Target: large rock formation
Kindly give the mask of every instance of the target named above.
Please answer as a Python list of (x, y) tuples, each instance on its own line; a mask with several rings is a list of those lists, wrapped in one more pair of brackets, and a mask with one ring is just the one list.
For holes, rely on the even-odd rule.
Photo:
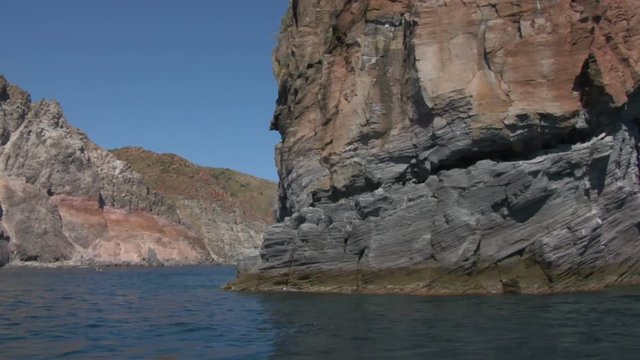
[(267, 230), (260, 257), (246, 260), (232, 289), (388, 292), (426, 294), (472, 292), (540, 292), (598, 288), (607, 284), (637, 282), (640, 268), (640, 212), (638, 154), (638, 122), (640, 115), (640, 17), (637, 0), (528, 0), (518, 1), (492, 0), (293, 0), (284, 21), (273, 62), (281, 88), (272, 127), (283, 135), (276, 154), (280, 178), (279, 223)]
[(117, 158), (130, 164), (134, 170), (142, 175), (145, 181), (152, 189), (161, 193), (174, 204), (183, 223), (187, 224), (201, 236), (214, 259), (222, 263), (237, 263), (241, 258), (256, 254), (259, 250), (265, 228), (274, 222), (273, 208), (277, 191), (276, 185), (271, 182), (227, 169), (209, 168), (198, 166), (174, 154), (157, 154), (141, 148), (129, 147), (111, 151)]
[(0, 77), (0, 266), (13, 262), (64, 263), (70, 265), (96, 264), (123, 265), (193, 264), (211, 261), (211, 257), (200, 237), (180, 224), (176, 208), (159, 194), (149, 190), (141, 176), (134, 172), (129, 165), (94, 144), (80, 131), (68, 125), (58, 104), (50, 101), (31, 102), (29, 94)]

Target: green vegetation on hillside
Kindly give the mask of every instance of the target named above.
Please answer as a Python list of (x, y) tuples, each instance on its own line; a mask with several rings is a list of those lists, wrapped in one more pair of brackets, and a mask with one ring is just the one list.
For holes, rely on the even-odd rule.
[(249, 219), (264, 221), (268, 223), (273, 223), (273, 212), (272, 208), (276, 197), (277, 185), (269, 181), (228, 169), (201, 167), (175, 154), (158, 154), (139, 147), (127, 147), (111, 151), (117, 158), (130, 164), (132, 168), (143, 176), (146, 182), (152, 189), (162, 193), (169, 199), (175, 201), (181, 199), (211, 201), (228, 210), (241, 209)]

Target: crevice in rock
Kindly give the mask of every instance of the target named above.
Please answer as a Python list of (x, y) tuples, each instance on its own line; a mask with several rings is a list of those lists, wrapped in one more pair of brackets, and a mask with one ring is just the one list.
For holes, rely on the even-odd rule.
[(525, 246), (525, 247), (510, 253), (497, 260), (496, 263), (497, 264), (506, 260), (514, 257), (523, 258), (526, 250), (528, 246)]
[(358, 254), (358, 261), (357, 259), (358, 264), (360, 264), (366, 252), (367, 248), (368, 247), (365, 247), (359, 251)]
[(8, 93), (7, 88), (6, 86), (0, 86), (0, 102), (4, 102), (10, 99), (10, 97)]
[(417, 183), (423, 183), (427, 180), (431, 173), (430, 168), (430, 164), (424, 161), (421, 161), (418, 154), (414, 154), (408, 162), (407, 168), (396, 178), (395, 183), (398, 183), (404, 185), (411, 181)]
[(292, 3), (292, 9), (291, 7), (292, 14), (294, 21), (295, 26), (298, 27), (299, 17), (299, 0), (293, 0)]
[(311, 192), (312, 202), (314, 206), (319, 204), (326, 203), (328, 200), (329, 203), (333, 203), (335, 199), (333, 198), (331, 189), (321, 189), (319, 190), (315, 190)]
[(40, 256), (38, 255), (25, 255), (20, 257), (20, 261), (25, 262), (39, 262), (40, 258)]
[(364, 176), (364, 184), (347, 184), (342, 188), (338, 188), (334, 186), (330, 186), (330, 192), (327, 198), (330, 201), (334, 203), (338, 202), (340, 199), (347, 198), (360, 195), (367, 193), (373, 192), (378, 189), (382, 186), (381, 182), (375, 180), (370, 178), (369, 176)]
[[(596, 127), (582, 128), (573, 127), (569, 129), (564, 129), (554, 133), (544, 133), (539, 129), (535, 131), (529, 131), (529, 135), (520, 139), (516, 142), (512, 142), (505, 138), (499, 145), (494, 137), (492, 144), (486, 144), (481, 141), (476, 142), (473, 146), (453, 153), (447, 158), (437, 163), (430, 163), (428, 159), (422, 160), (417, 159), (407, 168), (406, 173), (398, 178), (399, 182), (404, 183), (411, 179), (418, 183), (423, 183), (431, 176), (446, 171), (457, 169), (466, 169), (483, 160), (488, 160), (498, 163), (506, 162), (527, 161), (544, 155), (569, 151), (573, 145), (585, 143), (600, 135), (605, 129)], [(541, 123), (552, 124), (567, 121), (549, 114), (537, 114)], [(616, 131), (615, 127), (610, 127), (609, 131)]]
[(613, 112), (615, 102), (612, 96), (608, 94), (604, 85), (601, 71), (594, 54), (589, 54), (584, 62), (580, 72), (575, 78), (573, 86), (573, 91), (580, 93), (580, 100), (588, 115), (587, 120), (591, 128), (602, 128), (613, 123), (615, 119), (611, 116)]
[(101, 210), (105, 210), (104, 209), (106, 205), (106, 202), (102, 194), (103, 193), (99, 193), (98, 196), (98, 205)]
[(403, 22), (402, 16), (398, 15), (390, 15), (388, 16), (383, 16), (372, 19), (366, 19), (365, 23), (379, 26), (388, 27), (392, 27), (396, 28), (401, 26)]
[[(276, 107), (281, 108), (288, 106), (289, 96), (289, 81), (286, 79), (281, 82), (278, 90), (278, 94), (276, 102)], [(282, 112), (280, 111), (275, 114), (273, 119), (270, 125), (270, 130), (278, 131), (283, 135), (283, 128), (281, 123), (282, 117)]]
[(506, 198), (505, 198), (500, 201), (492, 204), (491, 207), (494, 213), (499, 214), (504, 221), (508, 216), (508, 202)]
[[(483, 160), (490, 160), (498, 163), (505, 162), (528, 161), (544, 155), (569, 151), (573, 145), (585, 143), (602, 134), (616, 132), (620, 127), (620, 123), (605, 125), (601, 123), (585, 127), (576, 126), (569, 128), (563, 128), (557, 125), (567, 121), (567, 117), (560, 117), (544, 113), (534, 114), (538, 120), (539, 125), (527, 125), (532, 127), (526, 131), (528, 135), (515, 140), (504, 138), (494, 138), (477, 141), (471, 146), (456, 152), (452, 152), (448, 157), (438, 163), (433, 163), (426, 157), (422, 158), (416, 154), (407, 167), (404, 173), (397, 177), (396, 183), (405, 184), (410, 181), (417, 183), (423, 183), (431, 176), (441, 172), (457, 169), (466, 169)], [(521, 116), (520, 122), (525, 123), (530, 122), (526, 114)], [(510, 131), (515, 133), (520, 129), (514, 128)], [(607, 115), (613, 119), (620, 117)], [(572, 116), (581, 116), (579, 112)], [(611, 108), (610, 114), (616, 110)], [(554, 129), (553, 133), (547, 129)]]
[(523, 35), (522, 26), (520, 20), (521, 19), (518, 19), (517, 26), (518, 39), (523, 39), (524, 36)]
[(347, 247), (350, 239), (350, 235), (348, 235), (344, 238), (343, 243), (343, 253), (346, 254), (347, 252)]
[(588, 173), (590, 189), (596, 191), (598, 196), (601, 195), (602, 191), (604, 190), (606, 178), (606, 171), (609, 161), (609, 156), (605, 157), (597, 158), (592, 160), (588, 168)]
[(539, 213), (542, 208), (547, 202), (554, 194), (554, 192), (549, 192), (538, 198), (521, 205), (514, 208), (509, 204), (507, 202), (507, 208), (509, 216), (517, 222), (520, 223), (525, 223), (534, 216)]
[(538, 139), (539, 143), (537, 145), (534, 139), (530, 139), (534, 142), (528, 142), (528, 147), (521, 150), (514, 148), (514, 144), (506, 143), (489, 151), (482, 151), (483, 146), (476, 146), (470, 151), (466, 151), (458, 156), (454, 155), (431, 168), (431, 174), (436, 174), (442, 171), (447, 171), (455, 169), (466, 169), (483, 160), (488, 160), (496, 162), (504, 162), (527, 161), (544, 154), (567, 151), (571, 145), (587, 142), (593, 135), (585, 133), (574, 128), (566, 133), (556, 137), (551, 137), (544, 139)]
[(487, 20), (484, 20), (481, 22), (478, 40), (479, 47), (482, 49), (481, 61), (485, 69), (489, 71), (492, 71), (486, 46), (486, 36)]
[(405, 75), (404, 85), (402, 93), (403, 103), (409, 103), (413, 108), (413, 112), (410, 116), (415, 124), (422, 128), (427, 128), (433, 123), (434, 115), (432, 110), (427, 103), (423, 95), (418, 74), (415, 47), (415, 41), (414, 41), (417, 24), (416, 20), (410, 21), (405, 21), (404, 34), (405, 63), (405, 68), (409, 69)]
[(335, 25), (331, 27), (330, 34), (330, 40), (328, 45), (325, 51), (326, 54), (330, 54), (338, 49), (347, 47), (347, 35), (342, 31)]
[(325, 203), (337, 203), (342, 199), (349, 198), (367, 193), (373, 192), (382, 186), (382, 182), (372, 178), (365, 174), (362, 179), (357, 181), (348, 183), (339, 188), (333, 185), (328, 188), (315, 190), (311, 192), (312, 206)]
[(11, 256), (8, 247), (8, 239), (0, 238), (0, 268), (4, 267), (4, 266), (10, 262), (11, 258)]
[[(636, 118), (632, 118), (631, 120), (625, 121), (625, 125), (629, 131), (630, 136), (633, 138), (634, 144), (634, 149), (636, 153), (636, 166), (638, 173), (637, 183), (640, 187), (640, 129), (638, 128), (638, 124), (640, 119)], [(629, 97), (630, 101), (640, 102), (640, 92), (636, 91), (633, 95)], [(635, 114), (631, 116), (635, 117)], [(637, 106), (635, 103), (633, 105)]]

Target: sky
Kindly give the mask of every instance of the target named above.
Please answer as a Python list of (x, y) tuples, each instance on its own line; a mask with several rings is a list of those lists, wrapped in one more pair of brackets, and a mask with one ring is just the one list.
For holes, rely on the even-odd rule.
[(280, 22), (289, 0), (108, 0), (21, 0), (4, 2), (0, 14), (0, 72), (10, 82), (30, 92), (34, 101), (43, 98), (59, 101), (70, 124), (85, 131), (94, 142), (108, 149), (126, 146), (141, 146), (156, 152), (177, 154), (203, 166), (229, 168), (272, 180), (277, 179), (273, 148), (280, 138), (277, 132), (269, 131), (277, 94), (277, 85), (272, 72), (271, 55), (276, 42)]

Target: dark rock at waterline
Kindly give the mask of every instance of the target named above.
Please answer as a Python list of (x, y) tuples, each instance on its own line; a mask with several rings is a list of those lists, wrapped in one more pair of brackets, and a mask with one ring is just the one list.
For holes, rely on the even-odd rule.
[(297, 289), (310, 291), (440, 293), (491, 292), (543, 292), (600, 288), (606, 284), (636, 282), (640, 273), (640, 212), (638, 153), (640, 106), (640, 50), (640, 38), (634, 0), (608, 0), (597, 3), (569, 1), (479, 4), (402, 1), (322, 1), (300, 2), (290, 9), (281, 32), (274, 65), (281, 88), (272, 127), (283, 136), (276, 155), (280, 177), (279, 221), (266, 232), (259, 264), (248, 266), (231, 288), (261, 290)]

